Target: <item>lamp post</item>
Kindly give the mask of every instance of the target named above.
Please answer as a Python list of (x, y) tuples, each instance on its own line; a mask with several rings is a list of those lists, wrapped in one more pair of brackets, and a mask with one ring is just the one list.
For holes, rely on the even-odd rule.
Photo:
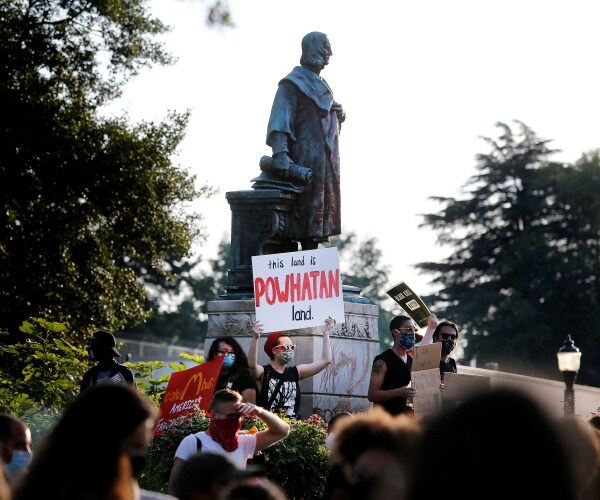
[(562, 372), (565, 383), (564, 402), (564, 416), (574, 415), (575, 405), (574, 383), (576, 379), (580, 366), (581, 354), (580, 350), (575, 346), (569, 334), (562, 345), (557, 354), (559, 370)]

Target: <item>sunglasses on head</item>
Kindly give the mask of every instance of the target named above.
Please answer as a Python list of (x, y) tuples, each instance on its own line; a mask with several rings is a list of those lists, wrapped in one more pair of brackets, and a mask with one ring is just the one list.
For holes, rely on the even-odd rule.
[(294, 351), (296, 346), (292, 344), (283, 344), (285, 345), (280, 345), (275, 347), (276, 350), (281, 351)]
[(444, 340), (455, 340), (457, 336), (456, 334), (445, 333), (441, 333), (440, 335), (443, 341)]

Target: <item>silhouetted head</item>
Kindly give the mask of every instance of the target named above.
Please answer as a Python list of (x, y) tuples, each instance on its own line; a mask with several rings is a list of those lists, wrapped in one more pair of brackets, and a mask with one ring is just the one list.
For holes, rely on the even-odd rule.
[[(575, 485), (568, 457), (553, 420), (536, 401), (526, 394), (514, 389), (500, 388), (484, 393), (478, 393), (466, 399), (459, 405), (436, 415), (426, 422), (420, 447), (414, 458), (414, 474), (410, 484), (409, 500), (429, 500), (433, 498), (447, 498), (449, 482), (458, 478), (473, 478), (473, 482), (460, 488), (459, 498), (467, 500), (485, 498), (499, 499), (514, 496), (517, 490), (519, 498), (551, 498), (555, 500), (575, 500)], [(448, 480), (432, 480), (432, 471), (436, 471), (442, 466), (443, 476)]]

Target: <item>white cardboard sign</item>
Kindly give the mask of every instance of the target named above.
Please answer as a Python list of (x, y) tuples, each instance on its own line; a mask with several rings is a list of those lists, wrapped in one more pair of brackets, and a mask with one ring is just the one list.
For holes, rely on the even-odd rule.
[(261, 322), (265, 333), (311, 327), (324, 325), (326, 318), (330, 316), (339, 324), (345, 322), (342, 286), (338, 252), (336, 247), (303, 251), (264, 255), (252, 257), (252, 264), (256, 320)]

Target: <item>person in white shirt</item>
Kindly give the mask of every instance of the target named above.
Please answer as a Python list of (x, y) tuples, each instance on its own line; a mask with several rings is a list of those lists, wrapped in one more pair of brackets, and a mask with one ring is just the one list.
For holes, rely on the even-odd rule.
[[(207, 430), (186, 436), (179, 445), (175, 453), (174, 463), (170, 474), (168, 490), (170, 494), (174, 493), (173, 487), (177, 476), (184, 462), (198, 453), (218, 453), (226, 456), (240, 469), (245, 469), (248, 459), (258, 452), (286, 438), (289, 433), (290, 426), (276, 415), (262, 408), (250, 403), (244, 403), (241, 394), (230, 389), (226, 388), (215, 392), (209, 408), (210, 422)], [(240, 434), (242, 419), (244, 417), (259, 417), (266, 425), (267, 429), (253, 434)]]

